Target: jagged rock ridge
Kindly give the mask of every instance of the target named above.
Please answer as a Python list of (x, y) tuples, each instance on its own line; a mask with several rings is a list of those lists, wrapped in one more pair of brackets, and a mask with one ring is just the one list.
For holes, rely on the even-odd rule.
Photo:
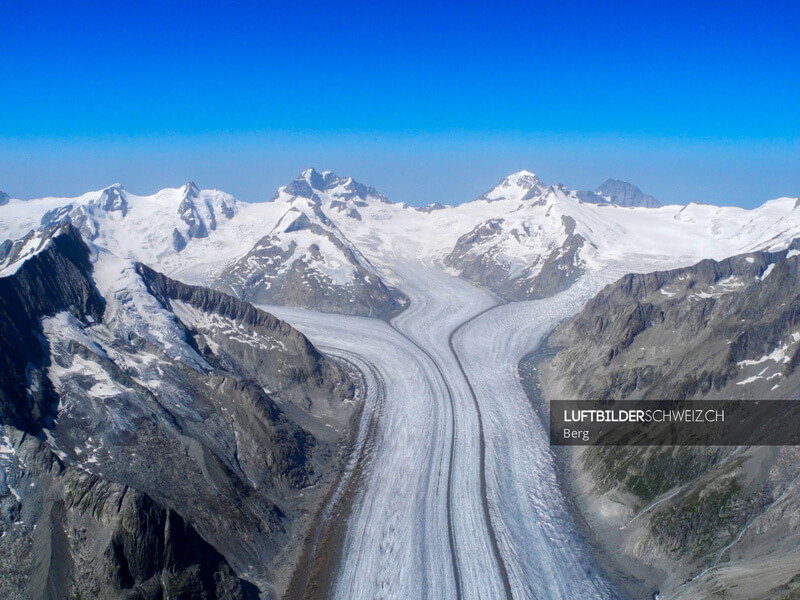
[[(777, 252), (753, 252), (718, 261), (706, 260), (686, 268), (643, 274), (629, 274), (600, 291), (576, 316), (563, 323), (550, 336), (547, 345), (558, 353), (535, 370), (546, 398), (645, 399), (731, 399), (760, 400), (795, 398), (800, 395), (800, 288), (800, 240)], [(579, 494), (581, 508), (611, 554), (624, 556), (634, 575), (644, 579), (665, 598), (722, 597), (720, 590), (738, 589), (736, 597), (765, 598), (797, 593), (796, 569), (800, 531), (795, 516), (800, 508), (800, 490), (796, 485), (796, 448), (724, 447), (594, 447), (572, 457)], [(770, 576), (743, 583), (737, 574), (770, 563)]]
[(305, 523), (302, 517), (324, 494), (342, 450), (337, 445), (346, 433), (354, 391), (352, 377), (317, 352), (304, 336), (284, 323), (242, 301), (208, 289), (181, 284), (150, 269), (89, 248), (73, 225), (55, 226), (50, 239), (0, 280), (0, 328), (4, 345), (20, 339), (25, 346), (7, 348), (0, 369), (0, 422), (5, 441), (0, 453), (0, 501), (8, 518), (1, 519), (0, 554), (20, 560), (2, 562), (5, 597), (15, 598), (52, 585), (58, 597), (155, 598), (164, 597), (251, 598), (255, 590), (243, 577), (263, 588), (279, 584), (274, 569), (292, 560)]

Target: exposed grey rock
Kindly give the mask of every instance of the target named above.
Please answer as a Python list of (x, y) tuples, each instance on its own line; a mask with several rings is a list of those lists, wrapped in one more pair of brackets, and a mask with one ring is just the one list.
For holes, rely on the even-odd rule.
[(183, 236), (177, 229), (173, 229), (173, 238), (172, 245), (176, 252), (181, 252), (185, 248), (187, 244), (186, 240)]
[[(181, 218), (188, 226), (188, 236), (191, 238), (203, 238), (208, 236), (208, 228), (199, 213), (195, 203), (198, 199), (199, 190), (193, 182), (191, 182), (185, 186), (184, 196), (178, 208), (178, 212)], [(212, 220), (208, 227), (215, 230), (215, 222)], [(213, 209), (211, 213), (213, 219)]]
[(423, 207), (415, 207), (415, 211), (416, 210), (420, 212), (429, 213), (435, 211), (441, 210), (446, 208), (445, 205), (438, 202), (434, 202)]
[(525, 271), (518, 279), (509, 281), (498, 290), (502, 297), (512, 300), (517, 300), (546, 298), (568, 289), (585, 271), (585, 263), (580, 256), (579, 252), (586, 242), (582, 236), (574, 233), (575, 222), (570, 217), (564, 217), (569, 233), (562, 246), (553, 250), (546, 256), (538, 273), (529, 275)]
[(6, 427), (5, 433), (13, 442), (15, 466), (4, 470), (15, 493), (0, 496), (0, 502), (10, 511), (0, 515), (0, 544), (4, 558), (0, 562), (0, 593), (5, 598), (86, 598), (118, 599), (201, 598), (211, 600), (255, 600), (258, 596), (255, 586), (238, 578), (223, 557), (199, 536), (192, 526), (175, 512), (154, 502), (150, 497), (128, 486), (109, 482), (78, 468), (67, 466), (37, 439)]
[(64, 219), (69, 214), (72, 209), (72, 205), (69, 204), (64, 206), (55, 208), (47, 211), (40, 220), (40, 225), (43, 227), (47, 227), (52, 225), (61, 223)]
[[(39, 526), (0, 537), (0, 555), (17, 557), (0, 566), (12, 587), (40, 598), (49, 589), (58, 598), (77, 593), (100, 598), (250, 598), (244, 576), (264, 590), (280, 587), (308, 526), (307, 515), (327, 492), (344, 450), (342, 443), (353, 408), (353, 377), (321, 355), (304, 336), (280, 320), (220, 292), (182, 284), (138, 264), (126, 288), (114, 291), (112, 312), (94, 285), (89, 249), (72, 225), (60, 226), (45, 247), (25, 260), (12, 275), (0, 278), (0, 416), (0, 424), (43, 437), (59, 458), (57, 467), (35, 468), (29, 456), (17, 464), (0, 461), (0, 518)], [(59, 491), (73, 477), (79, 480), (72, 496)], [(39, 495), (24, 494), (18, 503), (11, 488), (30, 488)]]
[(596, 195), (607, 198), (609, 202), (620, 206), (629, 207), (640, 207), (655, 208), (663, 206), (657, 199), (650, 195), (646, 195), (637, 187), (627, 182), (614, 179), (608, 179), (595, 190)]
[(9, 239), (5, 239), (0, 245), (0, 263), (5, 263), (10, 255), (13, 248), (15, 244)]
[(0, 206), (2, 206), (6, 204), (10, 201), (10, 196), (4, 192), (0, 190)]
[(127, 214), (128, 206), (127, 200), (125, 197), (123, 188), (119, 184), (115, 184), (102, 192), (96, 203), (104, 212), (120, 212), (123, 217)]
[[(575, 232), (576, 223), (571, 217), (563, 216), (562, 223), (566, 236), (563, 243), (542, 257), (535, 257), (529, 266), (518, 273), (510, 273), (508, 265), (497, 257), (499, 243), (508, 232), (504, 227), (504, 219), (498, 218), (486, 221), (458, 239), (453, 251), (445, 257), (445, 263), (459, 270), (462, 276), (493, 291), (503, 298), (511, 301), (546, 298), (571, 286), (585, 272), (585, 263), (579, 254), (585, 243), (584, 238)], [(513, 235), (527, 235), (527, 232), (514, 232)], [(480, 247), (489, 248), (485, 251), (477, 251)]]
[[(545, 398), (636, 399), (746, 399), (797, 398), (800, 394), (800, 287), (800, 240), (795, 240), (786, 251), (754, 252), (719, 261), (706, 260), (689, 267), (662, 272), (627, 275), (602, 290), (576, 316), (560, 325), (550, 336), (546, 345), (557, 354), (536, 367)], [(788, 597), (800, 587), (792, 567), (800, 559), (798, 513), (800, 493), (794, 484), (800, 455), (794, 448), (685, 447), (681, 448), (593, 447), (571, 457), (578, 483), (579, 503), (611, 555), (623, 555), (632, 572), (668, 598), (679, 590), (687, 597), (726, 597), (720, 591), (738, 589), (736, 598)], [(737, 575), (766, 562), (776, 566), (770, 576), (742, 584)], [(664, 566), (653, 570), (654, 556)], [(717, 563), (726, 568), (707, 569)], [(724, 550), (735, 543), (735, 551)]]
[[(302, 211), (292, 205), (269, 234), (257, 242), (255, 246), (217, 279), (216, 286), (248, 301), (259, 304), (274, 304), (314, 308), (322, 311), (387, 318), (402, 311), (409, 302), (403, 294), (385, 284), (378, 275), (375, 269), (326, 215), (319, 204), (312, 202)], [(295, 191), (304, 189), (299, 182)]]
[[(769, 393), (775, 382), (756, 381), (747, 385), (737, 385), (744, 371), (739, 365), (741, 361), (758, 359), (790, 340), (798, 319), (796, 304), (800, 298), (800, 291), (790, 283), (798, 274), (797, 257), (786, 255), (799, 244), (796, 240), (788, 250), (775, 253), (763, 252), (737, 256), (721, 261), (706, 260), (687, 268), (647, 274), (632, 274), (607, 287), (588, 303), (581, 313), (560, 327), (551, 338), (553, 344), (570, 346), (579, 340), (582, 348), (562, 354), (567, 376), (603, 397), (646, 397), (683, 398), (709, 395), (723, 397), (783, 396), (794, 393), (794, 358), (776, 367), (781, 376), (781, 387)], [(643, 347), (660, 347), (660, 353), (651, 357), (637, 355), (636, 348)], [(787, 352), (794, 352), (794, 343), (787, 345)], [(586, 379), (585, 372), (594, 372), (594, 377)], [(577, 387), (579, 395), (589, 390)]]

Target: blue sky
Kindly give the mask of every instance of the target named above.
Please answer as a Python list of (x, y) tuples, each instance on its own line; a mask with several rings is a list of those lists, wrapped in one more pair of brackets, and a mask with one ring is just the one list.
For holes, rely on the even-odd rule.
[(665, 201), (704, 201), (751, 206), (778, 195), (800, 195), (800, 36), (795, 32), (800, 10), (793, 2), (490, 2), (482, 3), (350, 2), (0, 2), (0, 188), (18, 197), (77, 193), (118, 181), (139, 194), (192, 179), (204, 187), (219, 187), (247, 200), (260, 200), (307, 166), (329, 168), (375, 186), (394, 199), (419, 204), (433, 201), (460, 202), (478, 195), (506, 173), (527, 167), (549, 182), (592, 188), (608, 177), (626, 178)]

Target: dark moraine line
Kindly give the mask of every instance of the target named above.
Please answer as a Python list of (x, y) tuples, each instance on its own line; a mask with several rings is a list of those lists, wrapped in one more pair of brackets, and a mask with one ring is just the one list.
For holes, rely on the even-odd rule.
[(488, 312), (503, 304), (503, 301), (485, 309), (462, 323), (452, 331), (448, 339), (448, 345), (468, 386), (478, 416), (480, 449), (480, 477), (482, 505), (493, 551), (497, 562), (507, 599), (512, 600), (513, 597), (508, 574), (497, 540), (496, 533), (492, 524), (486, 490), (485, 455), (485, 437), (481, 409), (472, 384), (455, 349), (453, 342), (454, 336), (464, 327)]
[[(386, 399), (385, 381), (376, 366), (365, 358), (343, 349), (327, 346), (316, 346), (320, 351), (336, 360), (348, 364), (351, 369), (361, 373), (367, 395), (369, 390), (363, 370), (369, 371), (375, 381), (375, 401), (370, 414), (366, 412), (370, 407), (363, 406), (364, 413), (359, 419), (358, 428), (369, 428), (358, 445), (359, 431), (355, 431), (354, 442), (358, 446), (353, 448), (351, 456), (345, 467), (342, 482), (333, 489), (322, 510), (311, 539), (311, 549), (305, 563), (299, 566), (284, 600), (298, 599), (315, 600), (333, 600), (333, 588), (330, 584), (342, 558), (341, 552), (337, 552), (338, 556), (324, 571), (322, 580), (313, 582), (310, 576), (320, 552), (320, 539), (324, 529), (330, 524), (334, 512), (343, 501), (348, 486), (360, 478), (359, 468), (369, 463), (369, 456), (373, 433), (370, 428)], [(335, 548), (344, 543), (345, 524), (341, 541), (334, 544)]]
[(450, 453), (448, 471), (447, 493), (446, 496), (448, 511), (448, 542), (451, 554), (451, 560), (453, 567), (453, 573), (456, 590), (456, 600), (462, 600), (462, 588), (460, 570), (458, 563), (458, 558), (455, 546), (455, 538), (452, 517), (452, 498), (451, 500), (453, 462), (455, 450), (455, 409), (452, 391), (440, 367), (431, 354), (423, 347), (400, 330), (390, 321), (389, 325), (402, 336), (428, 357), (441, 378), (447, 390), (449, 400), (451, 409), (451, 428)]

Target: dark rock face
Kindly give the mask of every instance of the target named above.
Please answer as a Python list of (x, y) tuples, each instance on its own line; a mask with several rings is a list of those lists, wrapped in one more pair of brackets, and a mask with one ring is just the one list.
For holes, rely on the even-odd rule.
[(10, 196), (4, 192), (0, 190), (0, 206), (2, 206), (6, 204), (10, 201)]
[(305, 517), (323, 497), (342, 458), (345, 437), (355, 391), (353, 378), (318, 352), (302, 334), (274, 317), (226, 294), (174, 281), (141, 264), (119, 269), (126, 283), (104, 298), (95, 285), (90, 251), (75, 228), (65, 224), (11, 275), (0, 278), (0, 432), (16, 449), (0, 456), (0, 528), (0, 556), (15, 556), (14, 561), (0, 561), (0, 596), (123, 598), (252, 598), (254, 589), (242, 576), (264, 589), (281, 589), (277, 578), (292, 561), (307, 524)]
[(181, 252), (185, 248), (187, 244), (186, 240), (183, 236), (177, 229), (173, 229), (173, 236), (172, 243), (173, 249), (177, 252)]
[(14, 247), (14, 243), (9, 239), (5, 239), (0, 245), (0, 264), (5, 264), (10, 255), (12, 250)]
[[(629, 274), (603, 289), (576, 316), (560, 325), (549, 337), (548, 346), (558, 354), (536, 368), (547, 397), (639, 400), (796, 398), (800, 393), (800, 375), (797, 370), (800, 353), (800, 240), (795, 240), (786, 251), (749, 253), (720, 261), (706, 260), (686, 268), (646, 274)], [(774, 556), (777, 564), (784, 559), (781, 546), (795, 548), (800, 532), (795, 515), (800, 497), (794, 483), (799, 458), (795, 448), (665, 447), (591, 447), (575, 459), (577, 467), (587, 472), (592, 483), (583, 501), (589, 513), (599, 504), (611, 505), (625, 520), (600, 522), (601, 540), (612, 553), (620, 552), (649, 569), (655, 556), (662, 561), (664, 572), (647, 575), (652, 586), (666, 595), (690, 582), (694, 597), (716, 597), (717, 591), (735, 583), (736, 566), (730, 572), (705, 570), (722, 559), (745, 570)], [(756, 582), (741, 597), (773, 597), (775, 589), (796, 590), (795, 571), (777, 571), (772, 579)], [(727, 546), (736, 544), (736, 553), (723, 555)]]
[(43, 245), (50, 243), (48, 247), (23, 263), (13, 275), (0, 278), (0, 422), (35, 435), (43, 428), (51, 425), (57, 401), (46, 375), (46, 367), (49, 361), (46, 347), (42, 342), (41, 318), (65, 311), (101, 321), (105, 304), (92, 281), (88, 250), (76, 229), (69, 227), (45, 231)]
[(208, 236), (208, 229), (214, 230), (216, 227), (216, 223), (212, 206), (208, 206), (210, 217), (208, 227), (201, 216), (195, 203), (198, 201), (199, 190), (194, 183), (188, 183), (183, 198), (178, 208), (178, 212), (181, 218), (188, 226), (188, 230), (187, 235), (191, 238), (203, 238)]
[[(551, 337), (551, 344), (568, 347), (557, 361), (578, 394), (594, 393), (599, 397), (623, 398), (632, 397), (664, 398), (715, 397), (783, 397), (797, 388), (794, 373), (796, 345), (792, 338), (799, 317), (800, 291), (793, 283), (800, 274), (797, 257), (792, 252), (799, 243), (795, 241), (788, 250), (776, 253), (761, 252), (738, 256), (721, 261), (706, 260), (687, 268), (647, 274), (632, 274), (607, 287), (588, 303), (581, 313), (558, 328)], [(764, 360), (763, 368), (772, 365), (781, 378), (781, 387), (771, 390), (776, 381), (766, 386), (766, 378), (740, 386), (741, 375), (749, 372), (743, 362), (758, 360), (785, 345), (787, 362)], [(638, 348), (656, 346), (660, 349), (657, 355), (640, 355)], [(584, 375), (588, 372), (595, 374), (590, 379)]]
[[(2, 497), (7, 511), (0, 518), (5, 560), (0, 561), (0, 593), (7, 598), (88, 598), (123, 599), (200, 598), (210, 600), (255, 600), (258, 596), (256, 588), (235, 575), (225, 559), (211, 546), (177, 513), (156, 503), (148, 496), (128, 486), (110, 482), (82, 470), (67, 466), (36, 438), (11, 432), (14, 456), (24, 468), (9, 469), (7, 483), (21, 491)], [(29, 518), (38, 506), (40, 512), (35, 529), (16, 519)]]
[(119, 518), (104, 556), (110, 582), (121, 590), (138, 589), (134, 592), (137, 597), (156, 599), (162, 597), (223, 599), (256, 598), (255, 588), (237, 578), (221, 555), (201, 538), (177, 513), (159, 506), (145, 495), (133, 491), (123, 490), (119, 506)]

